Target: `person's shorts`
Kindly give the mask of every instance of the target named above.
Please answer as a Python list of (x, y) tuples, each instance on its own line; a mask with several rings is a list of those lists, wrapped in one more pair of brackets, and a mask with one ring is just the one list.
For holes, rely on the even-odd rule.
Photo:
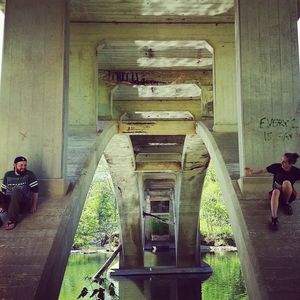
[[(296, 190), (293, 189), (292, 193), (289, 200), (289, 203), (293, 202), (295, 200), (297, 196), (297, 194)], [(283, 197), (281, 189), (280, 191), (280, 195), (279, 199), (281, 203), (286, 204), (284, 203), (283, 202)], [(273, 190), (269, 192), (268, 196), (269, 200), (271, 200)]]

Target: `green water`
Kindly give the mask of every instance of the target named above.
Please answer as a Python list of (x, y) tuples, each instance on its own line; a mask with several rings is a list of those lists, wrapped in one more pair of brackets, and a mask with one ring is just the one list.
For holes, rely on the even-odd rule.
[[(153, 278), (141, 279), (133, 281), (127, 280), (115, 283), (117, 286), (117, 291), (121, 299), (128, 300), (182, 300), (194, 300), (198, 299), (211, 300), (248, 300), (240, 268), (240, 262), (237, 253), (220, 252), (215, 254), (208, 254), (204, 256), (204, 261), (212, 267), (213, 273), (210, 278), (203, 282), (198, 279), (187, 279), (183, 277), (174, 279), (169, 277), (162, 279)], [(83, 287), (89, 288), (90, 282), (84, 278), (95, 274), (99, 268), (110, 255), (102, 252), (101, 254), (91, 254), (93, 255), (74, 254), (70, 256), (63, 283), (59, 300), (72, 300), (77, 298)], [(91, 299), (87, 296), (80, 299)], [(106, 300), (111, 299), (106, 296)]]

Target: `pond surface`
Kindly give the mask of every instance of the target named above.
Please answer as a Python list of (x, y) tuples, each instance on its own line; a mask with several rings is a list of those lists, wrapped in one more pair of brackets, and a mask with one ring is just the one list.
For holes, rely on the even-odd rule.
[[(118, 282), (112, 281), (116, 287), (116, 291), (120, 298), (116, 299), (133, 300), (197, 300), (201, 299), (208, 300), (244, 300), (248, 299), (240, 267), (240, 262), (237, 253), (231, 252), (217, 252), (217, 253), (204, 255), (203, 260), (213, 268), (213, 274), (206, 281), (202, 282), (202, 280), (194, 277), (188, 279), (186, 276), (174, 277), (171, 276), (165, 277), (140, 278), (135, 280), (122, 280)], [(97, 285), (91, 286), (91, 282), (85, 278), (94, 275), (110, 255), (109, 253), (87, 254), (72, 254), (69, 259), (60, 295), (59, 300), (76, 300), (84, 286), (91, 290), (97, 288)], [(155, 254), (149, 253), (145, 259), (152, 262), (156, 260)], [(106, 294), (105, 299), (107, 300), (112, 299)], [(81, 299), (90, 299), (88, 295)]]

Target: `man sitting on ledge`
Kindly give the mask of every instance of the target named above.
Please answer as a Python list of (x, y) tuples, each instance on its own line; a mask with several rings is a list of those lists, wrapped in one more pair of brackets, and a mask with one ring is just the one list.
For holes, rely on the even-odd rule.
[(8, 216), (8, 222), (6, 225), (5, 229), (10, 230), (15, 228), (18, 221), (19, 213), (25, 213), (29, 212), (33, 213), (37, 211), (38, 193), (38, 183), (37, 179), (35, 175), (32, 171), (27, 170), (27, 160), (24, 156), (20, 156), (15, 158), (14, 163), (14, 170), (7, 172), (4, 177), (3, 182), (1, 185), (2, 191), (0, 194), (0, 198), (2, 209), (0, 209), (0, 213), (7, 212)]

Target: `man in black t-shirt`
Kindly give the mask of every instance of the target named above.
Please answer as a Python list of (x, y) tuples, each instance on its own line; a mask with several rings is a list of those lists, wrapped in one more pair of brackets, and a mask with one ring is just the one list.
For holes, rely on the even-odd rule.
[(6, 229), (9, 230), (14, 229), (17, 223), (19, 213), (26, 212), (30, 212), (34, 213), (37, 209), (38, 194), (39, 188), (37, 179), (34, 173), (28, 170), (27, 169), (27, 161), (25, 157), (21, 156), (15, 158), (14, 163), (14, 170), (8, 172), (4, 175), (3, 182), (1, 185), (2, 192), (0, 192), (0, 197), (2, 208), (0, 212), (7, 212), (9, 221), (6, 225)]
[(246, 175), (251, 175), (265, 173), (269, 173), (273, 174), (273, 189), (269, 193), (269, 197), (271, 201), (271, 211), (272, 217), (271, 224), (271, 228), (275, 230), (278, 229), (278, 218), (277, 213), (279, 204), (284, 205), (285, 210), (288, 215), (292, 215), (293, 212), (290, 203), (296, 199), (297, 193), (294, 188), (294, 183), (298, 180), (300, 180), (300, 169), (292, 165), (294, 165), (299, 157), (298, 153), (285, 153), (282, 159), (281, 163), (272, 164), (267, 167), (263, 169), (254, 170), (250, 168), (245, 168)]

